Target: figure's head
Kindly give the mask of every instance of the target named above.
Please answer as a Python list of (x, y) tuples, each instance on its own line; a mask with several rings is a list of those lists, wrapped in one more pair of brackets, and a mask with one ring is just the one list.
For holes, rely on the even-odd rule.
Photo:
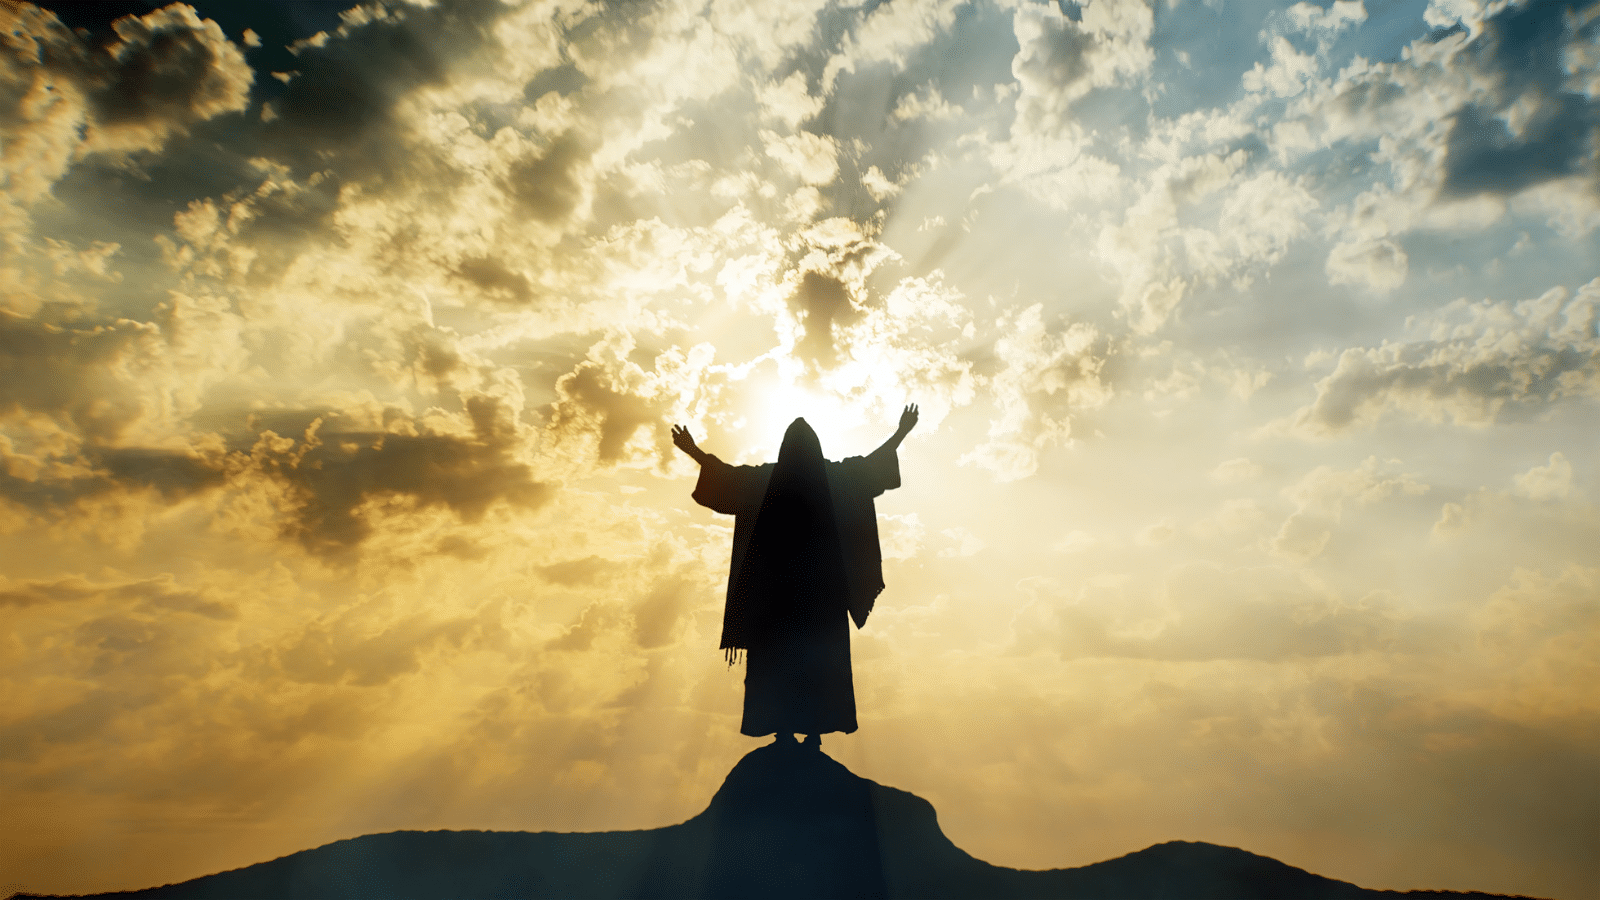
[(796, 418), (787, 429), (779, 453), (779, 462), (789, 459), (823, 459), (822, 451), (819, 440), (815, 432), (803, 418)]

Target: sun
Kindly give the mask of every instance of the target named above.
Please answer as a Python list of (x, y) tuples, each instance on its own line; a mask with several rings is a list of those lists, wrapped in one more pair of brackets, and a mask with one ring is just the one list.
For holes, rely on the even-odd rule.
[[(744, 420), (743, 443), (753, 454), (767, 460), (774, 459), (786, 428), (796, 417), (805, 418), (819, 436), (826, 456), (833, 459), (862, 454), (872, 448), (859, 446), (873, 429), (875, 403), (872, 398), (846, 395), (828, 390), (825, 385), (810, 382), (799, 366), (768, 365), (759, 367), (747, 380), (738, 408)], [(892, 430), (894, 422), (890, 421), (887, 428)]]

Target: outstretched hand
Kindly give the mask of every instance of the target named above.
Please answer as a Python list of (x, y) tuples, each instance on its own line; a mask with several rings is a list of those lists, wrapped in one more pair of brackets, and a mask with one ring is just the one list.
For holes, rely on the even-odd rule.
[(674, 425), (671, 429), (673, 443), (681, 450), (690, 453), (698, 447), (687, 427), (680, 425)]
[(675, 446), (700, 463), (704, 454), (698, 447), (687, 427), (680, 425), (674, 425), (671, 429), (672, 440)]
[(919, 417), (918, 408), (916, 404), (908, 404), (904, 409), (900, 417), (898, 432), (903, 435), (909, 433), (918, 421)]

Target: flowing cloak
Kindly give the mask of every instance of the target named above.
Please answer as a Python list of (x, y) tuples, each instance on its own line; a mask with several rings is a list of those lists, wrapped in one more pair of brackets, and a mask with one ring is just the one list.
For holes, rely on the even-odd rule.
[(784, 452), (778, 464), (733, 467), (708, 453), (692, 496), (698, 503), (736, 518), (721, 647), (731, 654), (746, 651), (746, 686), (742, 732), (755, 737), (780, 731), (813, 734), (857, 730), (849, 648), (848, 619), (863, 627), (884, 584), (873, 498), (900, 485), (897, 455), (893, 447), (882, 447), (870, 455), (834, 462), (823, 460), (817, 448), (814, 465), (793, 467), (786, 477)]

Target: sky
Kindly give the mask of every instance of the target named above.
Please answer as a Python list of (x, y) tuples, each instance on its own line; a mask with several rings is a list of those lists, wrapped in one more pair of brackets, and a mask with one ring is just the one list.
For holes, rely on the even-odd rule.
[(670, 446), (674, 422), (730, 463), (770, 461), (789, 420), (805, 415), (832, 459), (870, 452), (914, 401), (922, 421), (899, 450), (904, 485), (878, 499), (887, 588), (852, 645), (861, 730), (822, 743), (857, 774), (928, 798), (955, 844), (999, 866), (1081, 866), (1175, 838), (1236, 846), (1356, 884), (1600, 899), (1600, 479), (1594, 449), (1600, 385), (1600, 4), (1458, 0), (1345, 0), (1325, 3), (713, 0), (369, 3), (0, 6), (0, 873), (0, 891), (94, 892), (178, 881), (366, 833), (404, 829), (605, 830), (663, 827), (697, 814), (754, 739), (738, 735), (742, 676), (717, 649), (732, 522), (690, 501), (696, 465)]

